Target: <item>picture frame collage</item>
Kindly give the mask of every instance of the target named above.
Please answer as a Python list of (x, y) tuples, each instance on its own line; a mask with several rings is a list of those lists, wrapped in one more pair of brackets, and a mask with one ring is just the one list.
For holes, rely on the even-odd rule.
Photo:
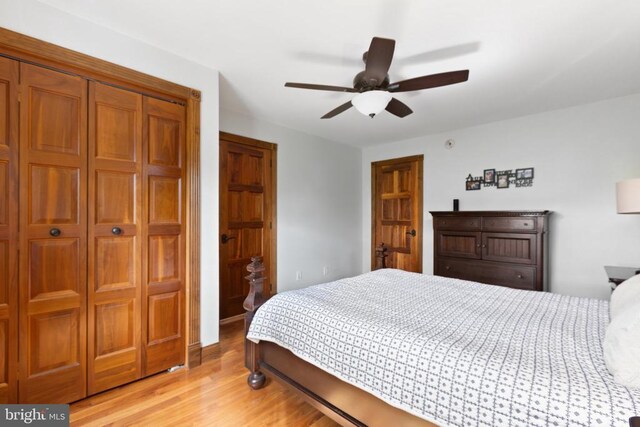
[(498, 189), (506, 189), (513, 185), (516, 187), (530, 187), (533, 185), (534, 171), (533, 167), (519, 168), (515, 170), (507, 170), (485, 169), (482, 176), (478, 177), (474, 177), (470, 174), (466, 177), (465, 186), (466, 191), (474, 191), (479, 190), (483, 187), (495, 187)]

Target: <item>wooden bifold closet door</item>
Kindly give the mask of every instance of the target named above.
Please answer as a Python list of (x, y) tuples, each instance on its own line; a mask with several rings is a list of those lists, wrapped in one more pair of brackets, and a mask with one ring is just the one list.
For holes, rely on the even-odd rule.
[(81, 78), (22, 63), (21, 67), (20, 110), (20, 332), (19, 401), (26, 403), (61, 403), (73, 401), (86, 396), (86, 363), (87, 333), (86, 301), (87, 235), (86, 187), (87, 175), (87, 81)]
[(89, 92), (89, 194), (88, 213), (89, 219), (88, 306), (89, 310), (88, 323), (88, 393), (93, 394), (141, 377), (141, 272), (143, 264), (141, 260), (142, 206), (141, 200), (142, 146), (142, 95), (97, 83), (91, 82)]
[(0, 57), (0, 350), (0, 404), (15, 402), (17, 398), (17, 372), (18, 348), (17, 341), (18, 309), (18, 267), (18, 244), (17, 240), (18, 228), (18, 156), (19, 149), (18, 131), (18, 96), (19, 62)]
[(144, 346), (143, 375), (148, 375), (175, 365), (183, 364), (185, 359), (185, 323), (184, 319), (185, 245), (184, 230), (185, 209), (183, 185), (184, 181), (185, 142), (185, 108), (181, 105), (146, 97), (143, 104), (144, 118), (143, 176), (144, 182), (144, 216), (147, 223), (144, 233), (143, 259), (147, 262), (143, 272), (143, 340)]
[(0, 186), (3, 190), (0, 205), (0, 350), (0, 402), (68, 403), (185, 362), (185, 159), (186, 106), (44, 68), (0, 58)]

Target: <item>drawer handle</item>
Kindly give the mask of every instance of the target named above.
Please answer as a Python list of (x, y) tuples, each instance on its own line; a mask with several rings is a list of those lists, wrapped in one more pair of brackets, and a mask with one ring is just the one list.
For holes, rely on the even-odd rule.
[(527, 226), (528, 226), (528, 223), (525, 223), (522, 225)]
[(452, 268), (448, 265), (446, 266), (445, 267), (446, 270), (450, 270)]
[(479, 248), (481, 247), (481, 244), (477, 244), (476, 247)]
[(486, 248), (487, 246), (488, 245), (484, 244), (483, 243), (482, 248)]
[(523, 275), (522, 274), (518, 274), (517, 277), (519, 279), (523, 279)]
[(51, 230), (50, 228), (49, 234), (53, 237), (57, 237), (61, 235), (61, 230), (57, 228), (52, 228)]

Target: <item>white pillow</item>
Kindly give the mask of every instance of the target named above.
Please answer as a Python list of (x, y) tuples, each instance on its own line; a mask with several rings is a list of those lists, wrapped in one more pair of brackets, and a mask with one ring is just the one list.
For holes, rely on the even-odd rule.
[(617, 313), (607, 328), (603, 345), (605, 363), (608, 369), (614, 377), (615, 382), (628, 387), (636, 388), (640, 388), (640, 309), (636, 309), (632, 307), (628, 307), (623, 312)]
[(634, 276), (617, 286), (610, 298), (610, 304), (609, 309), (611, 321), (631, 306), (636, 306), (636, 311), (640, 311), (640, 274), (638, 275)]

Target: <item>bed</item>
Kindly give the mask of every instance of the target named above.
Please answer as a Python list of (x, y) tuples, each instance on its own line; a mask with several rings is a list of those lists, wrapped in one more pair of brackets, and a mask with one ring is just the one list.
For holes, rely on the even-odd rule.
[(255, 389), (265, 386), (265, 374), (292, 387), (317, 408), (343, 425), (534, 426), (627, 426), (631, 417), (640, 413), (640, 390), (620, 386), (614, 382), (604, 363), (602, 344), (608, 320), (608, 302), (600, 300), (518, 290), (385, 268), (354, 277), (279, 294), (265, 302), (261, 295), (263, 266), (256, 257), (248, 267), (251, 289), (246, 302), (246, 366), (250, 371), (248, 384)]

